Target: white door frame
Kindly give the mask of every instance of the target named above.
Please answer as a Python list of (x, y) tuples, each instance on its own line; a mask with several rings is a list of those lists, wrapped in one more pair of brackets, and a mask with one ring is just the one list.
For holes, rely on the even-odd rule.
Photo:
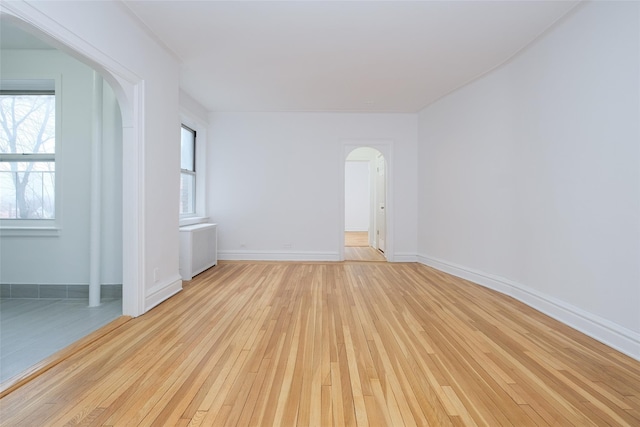
[(385, 163), (386, 209), (386, 251), (383, 253), (388, 262), (394, 262), (394, 227), (393, 178), (394, 170), (393, 147), (393, 140), (388, 140), (364, 139), (362, 140), (344, 140), (342, 146), (342, 152), (340, 156), (340, 188), (338, 192), (339, 197), (340, 215), (339, 223), (340, 225), (338, 248), (339, 260), (344, 262), (345, 220), (345, 163), (349, 154), (355, 149), (363, 147), (368, 147), (378, 150), (384, 157)]
[[(375, 169), (375, 190), (374, 192), (376, 196), (374, 210), (375, 219), (374, 224), (375, 225), (374, 236), (375, 243), (374, 248), (380, 250), (384, 253), (387, 249), (386, 242), (386, 182), (386, 162), (384, 157), (381, 153), (376, 155), (374, 163)], [(383, 229), (383, 248), (380, 247), (380, 230)], [(382, 210), (380, 201), (381, 197), (385, 199), (383, 204)], [(379, 216), (383, 215), (385, 221), (379, 221)], [(380, 172), (380, 160), (382, 160), (382, 175)], [(380, 180), (382, 180), (382, 189), (380, 192)], [(378, 193), (384, 193), (382, 196)], [(384, 222), (381, 228), (380, 224)], [(384, 209), (383, 213), (380, 212)]]
[(2, 2), (2, 12), (12, 17), (18, 25), (35, 34), (53, 46), (97, 70), (112, 87), (117, 97), (122, 115), (123, 133), (123, 292), (123, 314), (135, 317), (144, 313), (145, 253), (144, 223), (145, 219), (144, 204), (145, 197), (144, 174), (144, 81), (118, 62), (25, 2)]

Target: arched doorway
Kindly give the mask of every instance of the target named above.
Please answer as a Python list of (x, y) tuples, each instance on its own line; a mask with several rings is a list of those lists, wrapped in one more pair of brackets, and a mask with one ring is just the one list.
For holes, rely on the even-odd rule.
[[(70, 327), (61, 326), (60, 316), (47, 322), (51, 325), (55, 325), (67, 335), (59, 341), (52, 339), (51, 333), (47, 335), (48, 341), (57, 341), (42, 351), (51, 350), (50, 354), (91, 332), (94, 325), (96, 328), (122, 314), (138, 315), (142, 313), (140, 306), (140, 288), (136, 285), (143, 282), (135, 277), (139, 277), (139, 245), (137, 240), (131, 241), (123, 237), (128, 235), (131, 240), (138, 239), (138, 228), (136, 220), (139, 212), (138, 161), (137, 153), (138, 141), (136, 134), (138, 120), (133, 114), (136, 97), (136, 86), (120, 76), (106, 72), (104, 68), (81, 53), (71, 49), (65, 44), (41, 32), (37, 25), (3, 12), (1, 16), (3, 33), (12, 27), (17, 38), (24, 36), (32, 41), (36, 46), (30, 49), (43, 51), (43, 57), (53, 58), (52, 62), (68, 64), (77, 63), (77, 66), (64, 64), (66, 76), (60, 70), (46, 71), (42, 62), (38, 63), (37, 53), (20, 52), (19, 40), (15, 40), (14, 51), (11, 56), (11, 65), (15, 65), (16, 58), (28, 57), (40, 72), (60, 75), (59, 79), (65, 81), (65, 85), (56, 84), (54, 93), (61, 94), (62, 102), (81, 95), (87, 95), (88, 102), (82, 106), (92, 111), (83, 115), (84, 135), (68, 139), (69, 133), (68, 119), (75, 115), (66, 103), (63, 109), (65, 118), (57, 120), (57, 125), (66, 126), (64, 133), (67, 140), (74, 139), (86, 145), (81, 150), (92, 155), (83, 157), (84, 162), (76, 161), (58, 170), (59, 159), (68, 160), (79, 155), (72, 145), (63, 143), (60, 154), (56, 153), (56, 175), (68, 177), (61, 186), (56, 176), (56, 188), (65, 189), (61, 194), (67, 197), (71, 195), (77, 202), (88, 198), (76, 193), (69, 176), (77, 172), (74, 167), (87, 169), (89, 174), (79, 184), (83, 185), (87, 182), (104, 182), (106, 191), (96, 194), (91, 187), (91, 199), (102, 200), (102, 204), (98, 204), (98, 209), (112, 209), (107, 215), (103, 215), (97, 226), (92, 212), (88, 233), (85, 228), (81, 231), (73, 230), (77, 222), (70, 214), (72, 210), (67, 206), (64, 210), (61, 223), (55, 225), (49, 232), (48, 242), (40, 246), (56, 253), (64, 252), (69, 246), (57, 249), (52, 242), (56, 239), (60, 241), (72, 234), (79, 235), (108, 236), (111, 243), (106, 250), (96, 251), (96, 247), (92, 247), (90, 252), (100, 254), (97, 259), (98, 264), (103, 263), (105, 256), (118, 265), (119, 273), (114, 273), (117, 278), (107, 280), (112, 287), (108, 290), (106, 298), (117, 301), (116, 311), (112, 310), (114, 305), (111, 301), (91, 313), (91, 322), (86, 322), (79, 318), (65, 325), (81, 326), (78, 331), (72, 331)], [(57, 283), (52, 279), (53, 283), (39, 282), (44, 284), (20, 286), (11, 284), (9, 288), (3, 286), (3, 296), (7, 296), (6, 289), (10, 294), (36, 290), (36, 297), (30, 296), (26, 298), (46, 299), (50, 309), (49, 302), (58, 299), (70, 299), (72, 294), (78, 299), (83, 299), (85, 295), (84, 282), (79, 284), (65, 282)], [(13, 78), (11, 83), (48, 80), (34, 78), (33, 72), (27, 71), (22, 78), (18, 67), (11, 71)], [(120, 147), (106, 146), (88, 147), (98, 139), (117, 139)], [(12, 357), (27, 365), (23, 369), (37, 361), (21, 357), (17, 351)], [(100, 290), (101, 284), (100, 269), (97, 269), (98, 290), (97, 305), (100, 305)], [(75, 86), (76, 77), (81, 74), (84, 85), (81, 89)], [(77, 265), (70, 262), (60, 268), (68, 270), (78, 269)], [(109, 158), (114, 161), (103, 169), (100, 165), (104, 158)], [(48, 268), (42, 263), (33, 263), (31, 270)], [(96, 166), (106, 175), (104, 179), (95, 174)], [(49, 314), (40, 312), (39, 315), (46, 324)], [(5, 376), (3, 371), (2, 381), (10, 379), (12, 370)], [(93, 155), (96, 151), (100, 153), (95, 158), (98, 163), (92, 165)], [(38, 255), (42, 261), (55, 256)], [(14, 243), (20, 236), (15, 231), (12, 237)], [(103, 311), (105, 305), (111, 306), (108, 312)], [(118, 295), (118, 286), (122, 287), (121, 296)], [(39, 357), (32, 350), (30, 356)], [(3, 350), (8, 345), (3, 339)], [(56, 201), (62, 204), (62, 196)], [(69, 88), (74, 94), (64, 91)], [(9, 80), (3, 72), (2, 78)], [(81, 243), (87, 247), (93, 244)], [(31, 237), (31, 242), (35, 241), (36, 237)], [(26, 246), (23, 241), (19, 246)], [(3, 321), (3, 328), (8, 326)], [(113, 238), (114, 229), (117, 236)], [(38, 229), (39, 234), (45, 232)], [(126, 187), (121, 184), (127, 182)]]
[(112, 88), (115, 94), (120, 108), (122, 123), (122, 182), (126, 183), (122, 189), (122, 263), (122, 308), (123, 314), (135, 317), (144, 313), (144, 290), (145, 276), (143, 267), (144, 263), (144, 229), (142, 225), (144, 208), (144, 141), (142, 134), (144, 119), (144, 82), (134, 73), (126, 68), (119, 62), (107, 56), (83, 39), (68, 31), (64, 27), (19, 2), (3, 4), (3, 17), (22, 29), (96, 70)]
[(390, 167), (391, 143), (381, 142), (355, 144), (345, 144), (345, 154), (343, 160), (343, 187), (344, 216), (340, 235), (342, 239), (341, 260), (374, 261), (392, 261), (393, 235), (390, 225), (390, 200), (392, 195), (390, 189)]

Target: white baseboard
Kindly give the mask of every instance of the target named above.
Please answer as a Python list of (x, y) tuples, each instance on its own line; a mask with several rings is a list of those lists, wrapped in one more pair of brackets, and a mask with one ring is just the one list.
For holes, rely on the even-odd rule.
[(416, 254), (406, 253), (394, 253), (392, 262), (418, 262), (418, 258)]
[(339, 254), (332, 252), (294, 252), (272, 251), (218, 251), (218, 260), (231, 260), (254, 261), (339, 261)]
[(640, 361), (640, 334), (550, 296), (539, 292), (526, 286), (501, 277), (475, 270), (439, 259), (423, 255), (418, 255), (416, 260), (420, 263), (497, 291), (512, 297), (545, 314), (611, 347), (635, 359)]
[(176, 276), (153, 286), (148, 291), (145, 300), (145, 313), (154, 307), (176, 294), (182, 290), (182, 281), (180, 276), (176, 274)]

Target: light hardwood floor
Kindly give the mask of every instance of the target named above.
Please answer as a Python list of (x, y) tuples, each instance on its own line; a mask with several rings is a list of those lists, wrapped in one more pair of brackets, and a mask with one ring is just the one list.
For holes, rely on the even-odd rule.
[(361, 232), (345, 231), (345, 247), (368, 247), (369, 243), (368, 232)]
[(640, 363), (505, 296), (418, 264), (368, 263), (238, 263), (225, 262), (198, 276), (179, 294), (139, 318), (128, 321), (0, 401), (2, 426), (122, 425), (195, 426), (293, 426), (369, 425), (384, 426), (421, 425), (539, 426), (640, 425)]
[(369, 245), (368, 232), (353, 232), (345, 231), (345, 238), (344, 259), (348, 261), (363, 261), (386, 262), (386, 259), (382, 253)]
[(344, 247), (344, 259), (347, 261), (356, 261), (379, 262), (387, 262), (383, 254), (377, 250), (371, 247)]

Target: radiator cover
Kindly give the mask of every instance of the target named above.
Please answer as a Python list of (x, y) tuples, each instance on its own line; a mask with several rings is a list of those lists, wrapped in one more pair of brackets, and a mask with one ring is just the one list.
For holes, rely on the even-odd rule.
[(183, 280), (187, 281), (192, 279), (196, 275), (217, 264), (217, 224), (205, 223), (180, 227), (180, 274)]

